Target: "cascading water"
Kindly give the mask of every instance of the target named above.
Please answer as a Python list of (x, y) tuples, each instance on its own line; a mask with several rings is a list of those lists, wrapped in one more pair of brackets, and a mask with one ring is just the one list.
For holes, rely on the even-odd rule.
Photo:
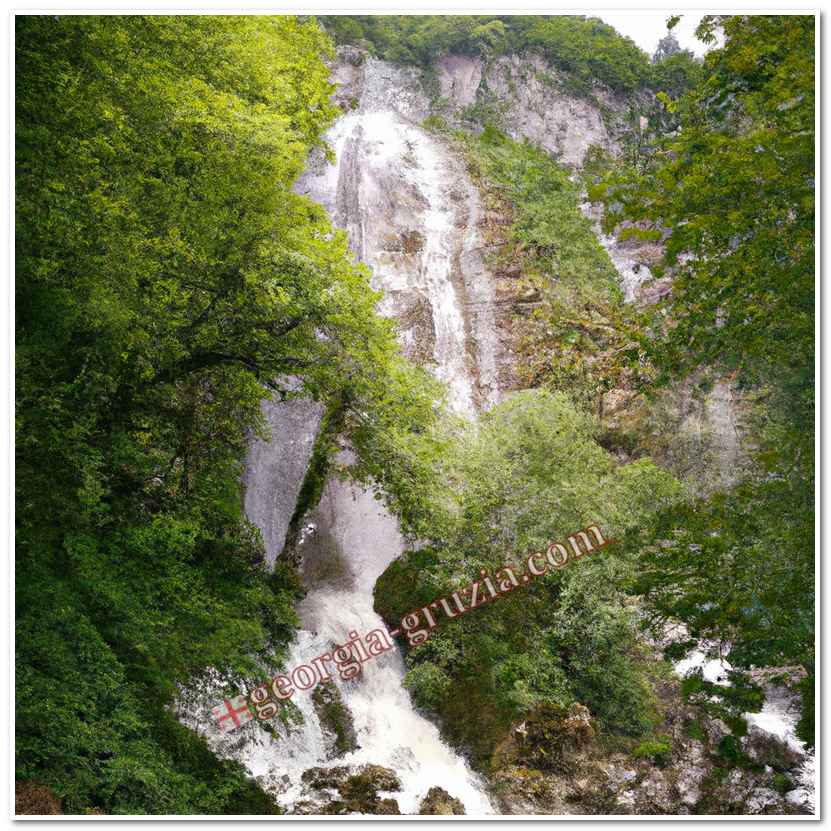
[[(429, 110), (412, 72), (370, 59), (364, 63), (342, 62), (333, 69), (343, 84), (341, 99), (347, 111), (327, 137), (337, 159), (332, 165), (316, 159), (297, 187), (328, 210), (336, 224), (346, 230), (353, 252), (372, 268), (372, 285), (384, 291), (380, 310), (397, 321), (402, 348), (408, 356), (431, 367), (448, 385), (452, 407), (468, 417), (498, 401), (500, 348), (495, 321), (493, 281), (482, 263), (478, 193), (457, 159), (440, 142), (418, 126)], [(302, 775), (311, 768), (371, 763), (393, 769), (401, 781), (401, 790), (390, 793), (403, 813), (415, 813), (428, 790), (437, 784), (464, 803), (468, 815), (493, 811), (481, 783), (462, 758), (443, 742), (436, 727), (416, 712), (403, 685), (405, 664), (395, 648), (364, 663), (360, 676), (345, 681), (330, 664), (330, 673), (355, 730), (355, 749), (338, 752), (309, 692), (296, 691), (292, 699), (304, 719), (288, 727), (273, 723), (272, 732), (253, 721), (224, 736), (216, 728), (208, 708), (222, 697), (223, 678), (183, 693), (178, 712), (183, 721), (205, 736), (217, 756), (239, 760), (289, 812), (310, 813), (321, 795), (312, 793)], [(372, 591), (378, 577), (405, 546), (396, 521), (370, 491), (334, 477), (326, 483), (319, 505), (306, 517), (298, 548), (307, 595), (298, 609), (302, 625), (284, 666), (287, 673), (350, 639), (386, 627), (373, 609)], [(263, 530), (269, 565), (280, 554), (321, 414), (307, 401), (263, 405), (273, 440), (252, 443), (246, 474), (246, 514)], [(582, 206), (617, 268), (627, 301), (635, 301), (650, 272), (612, 237), (601, 233), (596, 212), (587, 204)], [(747, 715), (750, 724), (778, 737), (794, 751), (803, 752), (795, 734), (791, 699), (770, 690), (762, 713)], [(789, 801), (813, 810), (814, 755), (806, 753)], [(676, 666), (679, 675), (700, 664), (715, 680), (727, 664), (707, 661), (703, 651)], [(724, 397), (720, 422), (731, 427)], [(348, 465), (351, 456), (347, 447), (338, 461)]]
[[(386, 627), (373, 608), (372, 590), (378, 577), (405, 545), (395, 520), (367, 489), (336, 479), (331, 479), (317, 508), (309, 518), (303, 549), (304, 576), (309, 592), (299, 608), (303, 630), (292, 651), (287, 665), (294, 668), (346, 641), (354, 631), (360, 636)], [(336, 764), (376, 763), (395, 770), (402, 783), (402, 790), (394, 794), (403, 813), (417, 813), (420, 800), (432, 786), (439, 785), (464, 803), (468, 813), (486, 813), (491, 809), (478, 781), (461, 758), (441, 740), (437, 727), (416, 712), (403, 686), (404, 666), (400, 653), (395, 648), (364, 664), (361, 675), (352, 680), (334, 679), (353, 720), (358, 749), (338, 759)], [(304, 724), (298, 729), (304, 740), (291, 745), (296, 756), (274, 760), (288, 777), (291, 789), (283, 798), (290, 802), (302, 795), (298, 777), (311, 766), (333, 763), (324, 730), (308, 697), (294, 696), (304, 713)]]
[(601, 205), (585, 202), (580, 205), (583, 214), (592, 221), (594, 231), (599, 241), (608, 254), (618, 273), (619, 282), (624, 294), (625, 300), (630, 303), (636, 300), (640, 288), (643, 284), (652, 279), (652, 275), (648, 267), (638, 262), (635, 256), (622, 245), (614, 234), (608, 234), (604, 233), (601, 226), (602, 210)]
[[(793, 754), (800, 760), (796, 773), (793, 789), (786, 794), (787, 801), (810, 812), (815, 812), (815, 791), (816, 783), (815, 752), (807, 747), (797, 735), (796, 730), (799, 714), (798, 697), (781, 685), (772, 685), (759, 678), (766, 694), (761, 712), (744, 713), (749, 726), (776, 738)], [(705, 641), (685, 658), (674, 663), (675, 672), (682, 677), (695, 670), (700, 670), (704, 679), (715, 684), (727, 686), (731, 666), (726, 656), (713, 657), (710, 652), (710, 644)], [(687, 634), (685, 628), (677, 626), (675, 636)]]
[[(372, 284), (385, 292), (379, 311), (398, 320), (402, 347), (407, 354), (425, 363), (448, 385), (450, 405), (462, 415), (474, 416), (477, 408), (491, 405), (498, 399), (496, 348), (490, 279), (478, 252), (478, 194), (455, 158), (407, 116), (414, 116), (394, 68), (371, 60), (363, 69), (364, 86), (359, 107), (338, 120), (327, 138), (337, 157), (334, 165), (319, 161), (302, 179), (297, 188), (328, 209), (335, 223), (347, 231), (353, 252), (373, 269)], [(301, 802), (310, 796), (301, 777), (311, 766), (374, 764), (393, 769), (401, 781), (402, 789), (392, 794), (403, 813), (417, 813), (421, 799), (437, 784), (463, 803), (468, 815), (493, 812), (481, 783), (462, 757), (442, 741), (437, 727), (415, 710), (403, 685), (405, 670), (401, 654), (394, 648), (364, 664), (360, 676), (346, 681), (330, 670), (354, 725), (358, 749), (337, 757), (309, 693), (298, 690), (291, 699), (303, 714), (303, 723), (269, 733), (253, 722), (225, 736), (213, 728), (202, 704), (181, 705), (182, 719), (205, 735), (216, 754), (237, 759), (289, 810), (303, 810)], [(332, 476), (326, 484), (319, 504), (307, 517), (298, 547), (307, 595), (298, 608), (302, 626), (285, 665), (288, 672), (350, 639), (386, 627), (373, 608), (373, 589), (378, 577), (405, 548), (396, 520), (370, 490)], [(274, 436), (270, 445), (248, 455), (247, 487), (275, 483), (273, 455), (283, 453), (286, 437)], [(268, 534), (285, 530), (267, 514), (271, 500), (249, 495), (246, 501), (258, 509), (248, 515)], [(348, 463), (350, 452), (345, 448), (339, 461)]]

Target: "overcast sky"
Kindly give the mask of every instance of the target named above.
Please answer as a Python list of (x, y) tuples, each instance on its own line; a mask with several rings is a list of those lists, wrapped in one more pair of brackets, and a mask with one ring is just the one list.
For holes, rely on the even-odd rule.
[[(666, 33), (666, 20), (671, 16), (672, 12), (605, 12), (586, 12), (591, 16), (595, 15), (624, 35), (629, 37), (648, 54), (652, 55), (659, 41)], [(703, 55), (706, 48), (704, 44), (695, 38), (694, 31), (702, 16), (700, 13), (692, 12), (683, 15), (673, 31), (682, 48), (691, 50), (698, 55)]]

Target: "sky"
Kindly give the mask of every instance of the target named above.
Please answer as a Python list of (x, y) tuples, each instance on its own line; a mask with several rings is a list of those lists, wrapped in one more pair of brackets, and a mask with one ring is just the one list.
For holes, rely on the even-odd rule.
[[(589, 11), (587, 14), (599, 17), (605, 22), (612, 26), (620, 33), (630, 38), (651, 57), (659, 41), (666, 33), (666, 20), (671, 16), (672, 12), (599, 12), (593, 13)], [(680, 22), (674, 27), (673, 32), (683, 49), (688, 49), (699, 55), (703, 55), (706, 48), (705, 44), (695, 38), (694, 31), (702, 17), (700, 13), (692, 12), (682, 16)]]

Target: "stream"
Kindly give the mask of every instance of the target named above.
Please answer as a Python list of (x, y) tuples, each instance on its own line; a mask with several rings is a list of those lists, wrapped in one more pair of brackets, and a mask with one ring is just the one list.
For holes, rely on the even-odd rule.
[[(493, 322), (493, 287), (478, 251), (479, 194), (457, 159), (434, 138), (393, 105), (399, 80), (386, 64), (369, 62), (361, 105), (338, 120), (326, 137), (336, 156), (334, 165), (314, 158), (296, 187), (327, 209), (336, 225), (346, 230), (354, 254), (372, 268), (372, 286), (385, 292), (379, 311), (397, 320), (402, 351), (429, 368), (448, 386), (450, 407), (466, 418), (498, 401), (496, 338)], [(481, 781), (464, 759), (443, 741), (436, 726), (416, 711), (403, 684), (406, 667), (397, 646), (365, 664), (360, 675), (350, 680), (334, 678), (354, 725), (358, 748), (344, 756), (335, 753), (331, 734), (320, 722), (309, 691), (297, 691), (291, 699), (303, 715), (302, 723), (268, 732), (253, 722), (229, 734), (220, 734), (202, 705), (186, 706), (183, 720), (203, 734), (217, 755), (238, 759), (288, 811), (312, 796), (301, 777), (311, 767), (370, 763), (394, 769), (403, 787), (392, 794), (403, 813), (418, 813), (420, 800), (436, 785), (463, 802), (468, 815), (494, 812)], [(386, 627), (373, 608), (373, 588), (378, 577), (406, 547), (397, 522), (371, 491), (333, 475), (327, 481), (319, 504), (306, 516), (298, 551), (306, 594), (298, 609), (302, 624), (285, 665), (287, 672), (357, 635)], [(262, 404), (272, 439), (252, 442), (245, 475), (247, 516), (263, 531), (269, 566), (279, 554), (320, 417), (320, 408), (304, 400)], [(352, 452), (344, 447), (338, 461), (348, 464)]]
[[(296, 189), (323, 206), (347, 236), (354, 255), (372, 269), (371, 285), (384, 293), (378, 310), (395, 320), (403, 353), (428, 368), (448, 386), (450, 407), (468, 419), (500, 401), (499, 366), (503, 359), (497, 328), (494, 281), (483, 263), (479, 195), (459, 159), (420, 125), (428, 109), (408, 71), (369, 58), (359, 71), (346, 69), (360, 79), (351, 106), (326, 135), (336, 160), (331, 164), (320, 154), (312, 158)], [(209, 709), (220, 697), (224, 679), (216, 677), (200, 687), (198, 696), (184, 696), (177, 709), (183, 722), (205, 736), (211, 749), (220, 757), (237, 759), (288, 812), (303, 812), (303, 802), (316, 798), (301, 777), (309, 768), (370, 763), (393, 769), (401, 781), (402, 789), (391, 794), (403, 814), (415, 814), (428, 790), (437, 785), (462, 802), (468, 815), (495, 812), (481, 779), (441, 737), (436, 725), (416, 711), (403, 684), (406, 666), (396, 646), (364, 664), (361, 674), (349, 681), (332, 674), (354, 727), (357, 749), (338, 755), (331, 732), (320, 721), (309, 691), (296, 691), (292, 699), (303, 719), (288, 727), (275, 722), (271, 733), (253, 721), (226, 735), (217, 731)], [(319, 504), (306, 516), (297, 550), (306, 596), (298, 607), (301, 625), (284, 666), (288, 672), (354, 637), (387, 627), (373, 609), (373, 589), (378, 578), (406, 546), (396, 520), (370, 490), (333, 475), (326, 482)], [(279, 558), (320, 423), (322, 406), (306, 400), (262, 403), (271, 438), (252, 440), (245, 475), (245, 511), (263, 533), (269, 567)], [(762, 713), (749, 715), (750, 722), (797, 748), (791, 702), (769, 697)], [(648, 273), (596, 226), (599, 239), (615, 262), (627, 300), (631, 302)], [(792, 797), (813, 807), (813, 754), (809, 754)], [(702, 652), (675, 666), (679, 675), (707, 662)], [(352, 451), (343, 445), (337, 461), (348, 466)], [(725, 668), (706, 665), (704, 674)], [(596, 222), (588, 204), (582, 210)]]

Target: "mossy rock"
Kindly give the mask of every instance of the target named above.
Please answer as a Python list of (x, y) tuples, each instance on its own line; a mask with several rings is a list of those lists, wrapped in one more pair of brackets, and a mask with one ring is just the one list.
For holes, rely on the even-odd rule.
[(574, 752), (585, 746), (594, 737), (595, 733), (590, 713), (585, 706), (575, 703), (568, 710), (553, 703), (541, 703), (526, 718), (523, 724), (515, 732), (519, 754), (529, 767), (544, 771), (569, 772), (574, 768), (572, 757)]
[(331, 804), (339, 808), (343, 806), (345, 810), (337, 810), (336, 813), (400, 814), (400, 810), (396, 800), (387, 798), (381, 799), (378, 794), (379, 791), (399, 791), (402, 784), (393, 770), (377, 765), (367, 764), (344, 780), (337, 788), (341, 799)]
[(401, 813), (397, 800), (389, 798), (360, 803), (355, 801), (347, 802), (338, 799), (330, 803), (323, 808), (322, 813), (328, 815), (343, 815), (356, 813), (378, 815), (400, 815)]
[(348, 709), (345, 705), (339, 690), (333, 683), (324, 683), (317, 686), (312, 694), (312, 701), (316, 712), (325, 731), (333, 736), (333, 746), (332, 750), (335, 758), (346, 754), (355, 750), (359, 747), (352, 717)]
[(302, 775), (301, 780), (310, 787), (316, 789), (337, 789), (346, 779), (349, 776), (350, 770), (347, 766), (336, 766), (328, 768), (316, 766), (305, 770)]
[(397, 791), (401, 789), (401, 783), (396, 773), (391, 769), (379, 765), (369, 764), (365, 764), (359, 770), (359, 775), (365, 777), (377, 791)]
[(453, 797), (446, 791), (439, 787), (432, 787), (420, 803), (419, 812), (420, 815), (465, 815), (464, 805), (460, 800)]

